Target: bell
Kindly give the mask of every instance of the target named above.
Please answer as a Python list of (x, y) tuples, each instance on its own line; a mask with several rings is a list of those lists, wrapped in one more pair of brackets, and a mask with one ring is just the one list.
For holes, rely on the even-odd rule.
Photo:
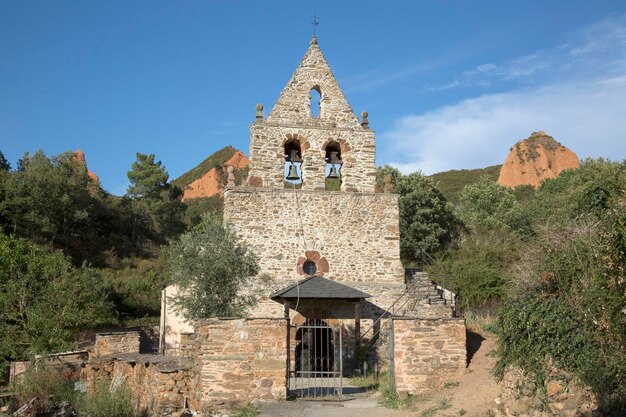
[(297, 170), (296, 166), (292, 163), (289, 168), (289, 170), (288, 174), (286, 178), (287, 180), (291, 180), (295, 181), (300, 180), (300, 178), (297, 172)]
[(286, 159), (287, 159), (287, 161), (294, 163), (298, 162), (302, 162), (302, 160), (298, 154), (298, 151), (294, 149), (292, 149)]
[(341, 160), (339, 156), (338, 157), (339, 152), (335, 151), (330, 152), (329, 164), (330, 162), (333, 166), (336, 165), (342, 165), (343, 162)]
[(331, 178), (335, 179), (336, 178), (340, 178), (340, 177), (334, 164), (333, 166), (332, 164), (331, 169), (327, 178)]

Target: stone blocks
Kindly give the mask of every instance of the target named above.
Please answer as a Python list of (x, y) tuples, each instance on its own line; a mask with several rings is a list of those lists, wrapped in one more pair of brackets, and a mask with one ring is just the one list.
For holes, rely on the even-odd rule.
[(459, 375), (466, 368), (466, 329), (464, 319), (405, 319), (393, 319), (394, 333), (394, 366), (396, 381), (396, 389), (398, 393), (404, 392), (412, 395), (421, 393), (430, 388), (436, 388)]

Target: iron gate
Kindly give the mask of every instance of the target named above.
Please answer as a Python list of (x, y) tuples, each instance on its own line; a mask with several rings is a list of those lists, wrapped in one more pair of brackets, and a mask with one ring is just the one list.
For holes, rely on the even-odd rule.
[(310, 397), (342, 396), (343, 390), (343, 348), (341, 326), (332, 327), (322, 320), (316, 319), (307, 321), (302, 325), (291, 325), (289, 330), (287, 384), (289, 396)]

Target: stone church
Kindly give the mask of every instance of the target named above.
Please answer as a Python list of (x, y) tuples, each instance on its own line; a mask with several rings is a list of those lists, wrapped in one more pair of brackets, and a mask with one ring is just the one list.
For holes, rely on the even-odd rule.
[[(243, 187), (230, 182), (224, 193), (224, 218), (240, 240), (257, 255), (261, 272), (240, 291), (258, 300), (243, 319), (210, 319), (191, 324), (184, 321), (171, 307), (170, 297), (177, 291), (175, 286), (164, 287), (161, 323), (161, 354), (189, 358), (188, 396), (194, 406), (283, 398), (294, 393), (341, 394), (343, 378), (376, 366), (389, 367), (398, 392), (415, 393), (436, 385), (465, 366), (465, 320), (453, 317), (451, 305), (424, 273), (406, 272), (400, 262), (398, 197), (387, 185), (383, 191), (376, 185), (375, 136), (364, 111), (359, 119), (351, 108), (320, 49), (316, 36), (312, 38), (306, 53), (272, 109), (265, 115), (262, 104), (256, 106), (256, 118), (250, 129), (250, 171)], [(314, 386), (313, 378), (323, 379), (320, 387)]]

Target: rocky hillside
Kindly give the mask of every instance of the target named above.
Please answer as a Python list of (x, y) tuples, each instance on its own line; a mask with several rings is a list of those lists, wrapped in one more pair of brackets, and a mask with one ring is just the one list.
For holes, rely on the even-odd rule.
[(534, 132), (527, 138), (518, 142), (513, 146), (500, 171), (498, 183), (504, 186), (512, 188), (522, 185), (530, 185), (537, 188), (544, 179), (555, 178), (563, 171), (580, 167), (580, 163), (576, 154), (562, 145), (543, 131)]
[(187, 200), (211, 197), (215, 195), (221, 195), (223, 188), (226, 183), (226, 166), (231, 165), (235, 168), (235, 174), (239, 184), (246, 173), (249, 162), (246, 156), (240, 151), (231, 146), (227, 146), (211, 155), (194, 168), (172, 181), (172, 184), (179, 186), (183, 189), (183, 201)]

